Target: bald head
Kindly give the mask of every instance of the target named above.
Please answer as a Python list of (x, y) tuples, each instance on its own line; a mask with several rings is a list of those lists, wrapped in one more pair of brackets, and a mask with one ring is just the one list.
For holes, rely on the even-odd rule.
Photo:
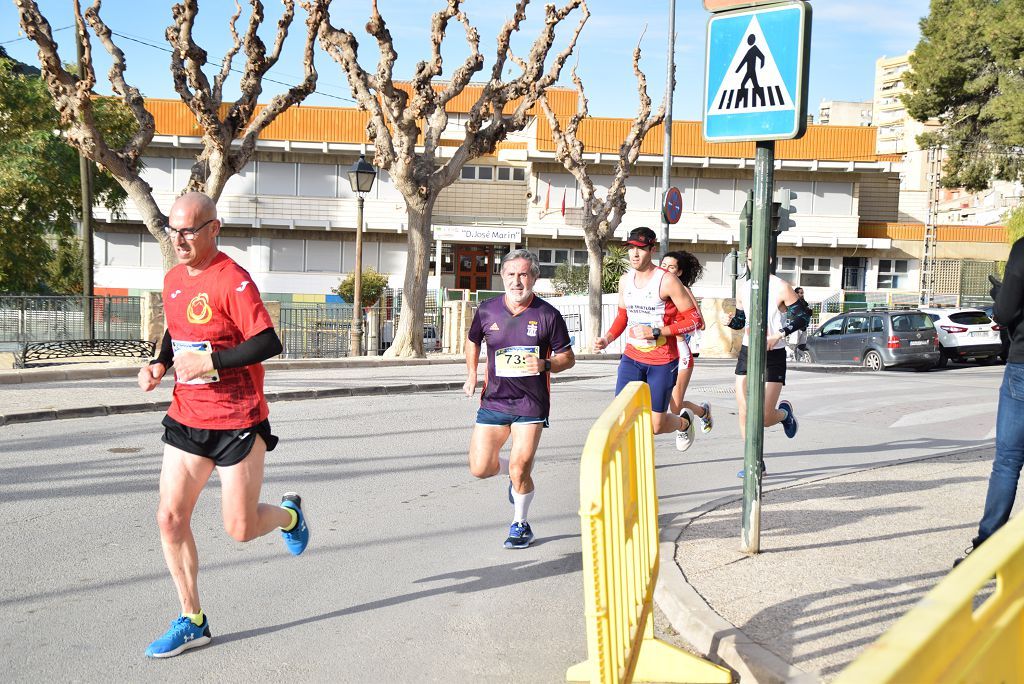
[(176, 212), (187, 214), (197, 220), (201, 223), (217, 217), (217, 211), (215, 202), (206, 194), (198, 192), (187, 192), (175, 200), (170, 212), (173, 216)]
[(189, 267), (190, 271), (200, 271), (211, 263), (218, 253), (216, 240), (220, 230), (215, 202), (205, 194), (197, 192), (189, 192), (176, 199), (168, 215), (169, 234), (178, 262)]

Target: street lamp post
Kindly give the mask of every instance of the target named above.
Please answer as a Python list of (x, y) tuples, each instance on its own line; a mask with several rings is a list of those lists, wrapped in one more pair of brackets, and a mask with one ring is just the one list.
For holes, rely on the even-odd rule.
[(365, 160), (365, 155), (360, 155), (359, 159), (351, 168), (348, 173), (352, 190), (357, 194), (356, 247), (354, 278), (353, 307), (350, 335), (349, 356), (362, 356), (362, 309), (361, 305), (362, 287), (362, 241), (364, 196), (371, 190), (377, 174), (377, 170)]

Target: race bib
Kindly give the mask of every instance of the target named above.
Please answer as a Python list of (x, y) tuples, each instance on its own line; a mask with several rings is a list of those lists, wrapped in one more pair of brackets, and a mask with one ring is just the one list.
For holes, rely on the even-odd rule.
[(539, 346), (514, 346), (495, 350), (495, 374), (499, 377), (521, 377), (538, 375), (526, 370), (526, 359), (531, 356), (539, 358)]
[[(208, 341), (199, 341), (195, 342), (176, 340), (172, 340), (172, 350), (175, 355), (186, 351), (212, 353), (212, 344)], [(189, 381), (184, 381), (176, 376), (176, 381), (185, 384), (207, 384), (215, 382), (219, 382), (219, 372), (215, 369)]]

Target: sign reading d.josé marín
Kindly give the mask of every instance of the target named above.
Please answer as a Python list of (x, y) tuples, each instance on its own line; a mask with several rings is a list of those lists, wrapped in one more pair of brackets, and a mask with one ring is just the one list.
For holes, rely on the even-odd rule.
[(790, 139), (802, 136), (806, 127), (806, 96), (811, 17), (811, 8), (806, 2), (793, 2), (759, 8), (715, 14), (708, 21), (703, 126), (704, 138), (712, 142)]

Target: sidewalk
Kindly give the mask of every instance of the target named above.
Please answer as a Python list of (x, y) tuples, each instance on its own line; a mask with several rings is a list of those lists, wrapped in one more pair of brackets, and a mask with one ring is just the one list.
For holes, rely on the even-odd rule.
[[(0, 425), (59, 419), (88, 417), (150, 411), (163, 411), (169, 406), (173, 384), (167, 380), (152, 392), (144, 393), (137, 387), (136, 378), (141, 363), (67, 365), (48, 368), (0, 371)], [(364, 357), (356, 359), (276, 360), (266, 362), (265, 390), (268, 402), (367, 395), (460, 390), (465, 382), (465, 357), (448, 355), (419, 359), (386, 359), (379, 357)], [(614, 374), (619, 355), (607, 354), (579, 355), (573, 372), (551, 377), (554, 384)]]
[(759, 555), (748, 556), (739, 551), (742, 500), (732, 497), (713, 502), (662, 531), (662, 566), (657, 601), (674, 627), (701, 652), (735, 670), (743, 682), (818, 682), (832, 679), (950, 572), (953, 561), (974, 535), (984, 502), (994, 447), (983, 447), (774, 487), (769, 484), (763, 490)]

